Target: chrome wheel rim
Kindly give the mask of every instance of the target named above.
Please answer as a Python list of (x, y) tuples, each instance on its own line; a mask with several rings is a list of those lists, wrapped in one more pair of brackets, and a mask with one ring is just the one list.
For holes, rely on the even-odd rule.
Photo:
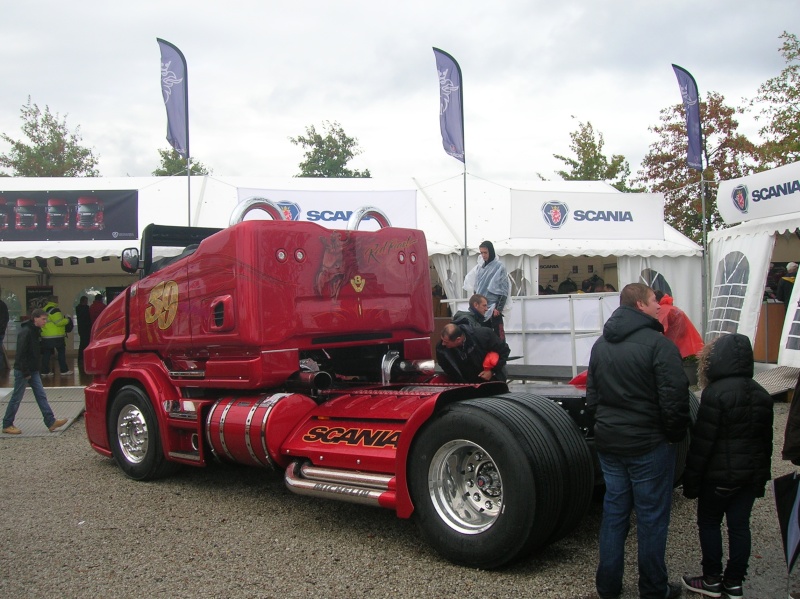
[(143, 461), (147, 453), (149, 443), (149, 439), (147, 423), (143, 414), (139, 408), (131, 404), (127, 404), (121, 411), (117, 420), (117, 434), (120, 448), (125, 458), (128, 462), (137, 464)]
[(466, 440), (461, 439), (448, 442), (439, 449), (432, 458), (429, 470), (429, 492), (431, 500), (438, 514), (451, 529), (464, 534), (477, 534), (485, 531), (495, 523), (503, 509), (502, 481), (499, 471), (490, 455), (481, 446)]

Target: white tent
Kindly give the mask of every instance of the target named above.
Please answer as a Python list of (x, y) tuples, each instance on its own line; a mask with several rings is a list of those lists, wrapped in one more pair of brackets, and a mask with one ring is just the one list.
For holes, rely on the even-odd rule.
[[(540, 259), (544, 257), (577, 257), (587, 256), (616, 257), (619, 286), (634, 282), (652, 282), (643, 278), (643, 273), (653, 276), (659, 274), (667, 281), (679, 306), (684, 310), (693, 322), (700, 323), (702, 315), (701, 278), (702, 248), (661, 220), (662, 236), (650, 239), (609, 238), (579, 239), (512, 236), (512, 193), (522, 190), (555, 194), (572, 193), (601, 194), (616, 193), (614, 187), (602, 182), (532, 181), (511, 181), (499, 183), (472, 177), (467, 181), (467, 245), (472, 256), (477, 255), (479, 244), (484, 240), (492, 241), (498, 255), (509, 273), (521, 271), (529, 296), (538, 293)], [(464, 201), (463, 178), (457, 177), (429, 185), (420, 185), (418, 199), (418, 225), (425, 230), (432, 262), (439, 274), (449, 298), (464, 297), (461, 287), (464, 277), (463, 260), (460, 253), (464, 235)], [(631, 196), (631, 202), (638, 202), (637, 194)], [(476, 263), (474, 258), (470, 258), (469, 268)]]
[[(192, 178), (190, 216), (186, 178), (8, 178), (0, 180), (0, 195), (12, 199), (23, 191), (83, 190), (88, 192), (106, 190), (136, 190), (138, 194), (138, 235), (148, 223), (218, 227), (226, 227), (233, 208), (247, 193), (275, 199), (302, 197), (303, 209), (313, 202), (330, 207), (329, 214), (339, 219), (322, 224), (343, 228), (352, 203), (371, 204), (381, 208), (395, 225), (420, 227), (426, 233), (428, 252), (449, 297), (460, 297), (464, 271), (461, 252), (464, 245), (464, 183), (462, 175), (427, 185), (412, 179), (388, 180), (364, 179), (300, 179), (230, 178), (209, 176)], [(497, 183), (470, 176), (467, 182), (467, 247), (474, 256), (481, 240), (490, 239), (509, 272), (520, 271), (530, 294), (538, 289), (540, 256), (616, 256), (619, 285), (640, 280), (646, 268), (661, 274), (676, 291), (680, 305), (696, 323), (701, 315), (699, 289), (701, 248), (664, 223), (662, 236), (648, 240), (511, 238), (511, 191), (608, 193), (614, 189), (602, 182), (524, 181)], [(123, 248), (138, 245), (138, 240), (109, 239), (72, 241), (5, 241), (0, 244), (0, 285), (63, 284), (72, 280), (63, 295), (71, 298), (87, 282), (98, 286), (127, 284), (133, 280), (119, 269), (119, 256)]]
[[(720, 334), (734, 332), (746, 334), (754, 344), (763, 312), (764, 288), (771, 262), (800, 261), (800, 162), (746, 177), (722, 182), (717, 193), (717, 206), (725, 221), (742, 223), (731, 227), (709, 233), (710, 278), (712, 289), (709, 307), (709, 326), (708, 335), (712, 338)], [(796, 284), (783, 322), (777, 363), (781, 366), (800, 367), (800, 314), (797, 309), (800, 289)]]

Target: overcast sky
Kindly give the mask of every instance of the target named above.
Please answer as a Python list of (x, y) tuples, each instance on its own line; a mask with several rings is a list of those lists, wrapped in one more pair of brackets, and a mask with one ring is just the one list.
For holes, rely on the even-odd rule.
[[(0, 131), (21, 140), (20, 109), (28, 100), (66, 116), (69, 128), (80, 127), (84, 145), (94, 149), (102, 176), (148, 176), (159, 165), (158, 149), (167, 149), (165, 112), (160, 87), (160, 57), (157, 36), (179, 46), (188, 61), (191, 154), (220, 176), (290, 177), (297, 174), (303, 151), (288, 141), (313, 123), (321, 131), (323, 120), (339, 121), (347, 134), (358, 139), (363, 152), (350, 166), (370, 169), (375, 178), (417, 178), (427, 183), (460, 175), (463, 165), (443, 152), (438, 119), (438, 83), (432, 45), (445, 50), (459, 61), (463, 74), (467, 171), (490, 180), (534, 179), (539, 172), (548, 179), (565, 166), (551, 155), (569, 153), (569, 133), (587, 119), (605, 136), (605, 154), (624, 154), (635, 173), (655, 136), (647, 129), (658, 123), (660, 110), (681, 100), (671, 63), (679, 64), (694, 74), (701, 92), (717, 91), (733, 106), (756, 95), (759, 85), (783, 69), (778, 37), (784, 30), (800, 34), (799, 0), (582, 0), (513, 0), (493, 2), (466, 0), (347, 1), (261, 0), (214, 2), (163, 1), (4, 2), (0, 16)], [(755, 122), (745, 117), (742, 130), (755, 138)], [(10, 149), (0, 140), (0, 153)]]

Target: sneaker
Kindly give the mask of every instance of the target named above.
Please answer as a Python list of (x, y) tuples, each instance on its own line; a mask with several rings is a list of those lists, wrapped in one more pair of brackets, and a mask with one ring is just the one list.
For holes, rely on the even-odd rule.
[(738, 599), (743, 597), (742, 583), (738, 581), (727, 581), (723, 580), (722, 585), (722, 595), (727, 599)]
[(47, 377), (52, 377), (53, 375), (52, 371), (47, 373), (41, 373), (40, 375), (42, 378)]
[(710, 597), (716, 598), (721, 597), (722, 583), (720, 579), (716, 579), (716, 582), (711, 582), (713, 579), (702, 576), (688, 577), (690, 576), (683, 576), (682, 579), (683, 587), (689, 591)]
[(53, 432), (65, 425), (67, 423), (67, 419), (58, 419), (47, 429), (51, 432)]
[(68, 370), (63, 372), (59, 373), (62, 375), (69, 375), (73, 374), (74, 371), (72, 370)]
[(681, 596), (683, 589), (682, 585), (675, 583), (668, 583), (668, 591), (665, 599), (675, 599)]
[(22, 433), (22, 431), (16, 427), (12, 425), (11, 426), (5, 427), (2, 430), (3, 433), (8, 434), (14, 435), (18, 435)]

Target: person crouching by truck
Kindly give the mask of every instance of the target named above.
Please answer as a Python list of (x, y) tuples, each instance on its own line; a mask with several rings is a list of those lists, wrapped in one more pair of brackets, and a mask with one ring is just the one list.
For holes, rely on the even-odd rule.
[(478, 383), (494, 380), (507, 381), (505, 365), (510, 353), (509, 345), (499, 339), (494, 331), (486, 327), (473, 328), (468, 325), (457, 325), (449, 322), (443, 329), (441, 339), (436, 348), (436, 360), (445, 373), (453, 382)]

